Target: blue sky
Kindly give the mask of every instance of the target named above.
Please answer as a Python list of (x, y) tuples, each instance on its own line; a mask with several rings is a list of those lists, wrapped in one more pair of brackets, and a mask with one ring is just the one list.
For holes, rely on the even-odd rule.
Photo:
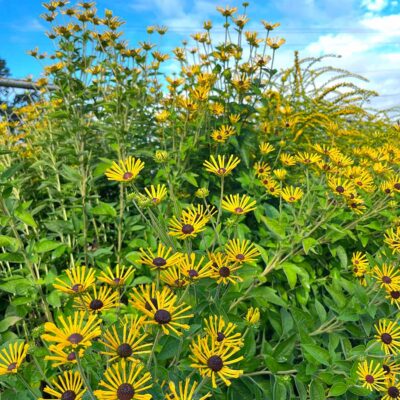
[[(281, 23), (281, 27), (273, 32), (278, 36), (286, 38), (287, 42), (279, 52), (276, 65), (278, 68), (290, 65), (294, 50), (299, 50), (301, 56), (316, 56), (332, 53), (343, 55), (340, 59), (332, 61), (335, 65), (366, 76), (371, 81), (363, 86), (378, 91), (383, 95), (375, 104), (381, 106), (388, 106), (400, 104), (400, 0), (254, 0), (250, 2), (249, 13), (250, 21), (248, 30), (262, 30), (260, 19)], [(169, 26), (169, 32), (162, 39), (162, 50), (165, 52), (180, 44), (181, 40), (200, 29), (203, 21), (209, 18), (216, 22), (221, 20), (215, 7), (229, 5), (241, 7), (242, 1), (180, 0), (97, 0), (97, 6), (101, 14), (105, 8), (109, 8), (126, 21), (124, 28), (127, 38), (132, 45), (146, 36), (145, 30), (147, 26), (155, 24)], [(35, 78), (40, 76), (42, 65), (25, 53), (37, 45), (41, 51), (53, 52), (53, 44), (44, 34), (49, 25), (40, 19), (40, 14), (45, 11), (39, 0), (0, 0), (0, 57), (6, 59), (13, 77), (21, 78), (31, 74)]]

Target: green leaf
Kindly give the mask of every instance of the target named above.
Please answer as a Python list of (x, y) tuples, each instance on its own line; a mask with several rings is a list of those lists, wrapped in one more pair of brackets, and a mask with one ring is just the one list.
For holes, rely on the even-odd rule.
[(14, 212), (14, 216), (21, 221), (27, 225), (32, 227), (36, 229), (37, 225), (34, 219), (31, 214), (20, 206)]
[(184, 179), (192, 185), (196, 187), (198, 187), (198, 184), (196, 178), (198, 175), (194, 173), (190, 173), (189, 172), (182, 174), (182, 178)]
[(319, 243), (318, 240), (315, 239), (311, 237), (304, 239), (302, 242), (304, 253), (307, 255), (311, 249), (315, 247)]
[(348, 387), (344, 382), (338, 382), (333, 384), (329, 391), (328, 396), (339, 396), (343, 394), (347, 391)]
[(325, 349), (314, 344), (308, 344), (302, 343), (304, 344), (301, 344), (303, 351), (321, 364), (328, 366), (330, 365), (329, 361), (330, 357), (329, 352)]
[(282, 298), (277, 295), (275, 290), (274, 289), (270, 287), (263, 286), (254, 289), (250, 292), (250, 296), (254, 297), (258, 302), (261, 306), (266, 307), (270, 303), (278, 305), (278, 306), (287, 307), (286, 303)]
[(338, 257), (341, 263), (341, 267), (344, 269), (347, 268), (348, 262), (348, 260), (347, 255), (345, 250), (342, 246), (338, 246), (336, 249), (336, 254)]
[(19, 247), (19, 241), (16, 239), (12, 237), (1, 235), (0, 236), (0, 247), (4, 247), (8, 248), (12, 251), (15, 252)]
[(287, 262), (286, 261), (282, 267), (283, 269), (287, 278), (290, 288), (293, 289), (296, 285), (297, 280), (297, 276), (296, 269), (298, 268), (295, 264)]
[(113, 217), (115, 217), (117, 216), (117, 212), (114, 207), (109, 204), (101, 202), (100, 203), (93, 208), (92, 207), (91, 213), (95, 215), (105, 215)]
[(324, 387), (322, 383), (320, 381), (316, 380), (312, 380), (311, 384), (310, 385), (310, 399), (315, 400), (324, 400), (326, 399)]
[(285, 237), (285, 229), (284, 225), (273, 219), (265, 216), (260, 216), (261, 220), (274, 236), (281, 240)]
[(1, 321), (0, 322), (0, 332), (4, 332), (7, 330), (17, 322), (23, 318), (16, 316), (9, 316), (11, 317), (6, 317)]
[(57, 248), (62, 245), (62, 243), (53, 241), (52, 240), (42, 239), (42, 240), (35, 244), (34, 248), (37, 253), (43, 253), (51, 251)]

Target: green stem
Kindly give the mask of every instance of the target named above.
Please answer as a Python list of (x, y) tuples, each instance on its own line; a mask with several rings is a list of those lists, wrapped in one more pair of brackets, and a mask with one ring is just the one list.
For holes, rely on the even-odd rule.
[(79, 350), (78, 350), (74, 353), (76, 354), (76, 358), (78, 370), (80, 374), (86, 388), (89, 396), (91, 400), (96, 400), (96, 399), (93, 393), (92, 389), (84, 372), (81, 364), (81, 360), (79, 356)]
[(158, 343), (159, 339), (161, 335), (161, 327), (158, 331), (153, 344), (151, 351), (147, 364), (147, 369), (149, 369), (151, 365), (152, 359), (154, 355), (155, 349)]

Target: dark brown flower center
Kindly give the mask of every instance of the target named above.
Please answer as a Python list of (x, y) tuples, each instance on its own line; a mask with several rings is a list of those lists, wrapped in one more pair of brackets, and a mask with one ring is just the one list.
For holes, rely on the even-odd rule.
[(219, 273), (221, 277), (229, 277), (231, 272), (229, 268), (225, 266), (219, 269)]
[(226, 169), (224, 168), (219, 168), (217, 172), (218, 174), (222, 175), (226, 173)]
[(383, 364), (382, 367), (384, 371), (385, 375), (390, 374), (391, 370), (389, 366), (385, 364)]
[(114, 277), (113, 282), (118, 285), (119, 283), (120, 285), (121, 279), (119, 278), (115, 278)]
[(397, 300), (398, 299), (400, 298), (400, 291), (391, 291), (390, 294), (392, 298)]
[(396, 190), (400, 190), (400, 183), (396, 183), (395, 182), (394, 187)]
[(371, 375), (366, 375), (365, 377), (365, 381), (368, 383), (372, 384), (374, 381), (375, 380), (373, 376)]
[(383, 276), (382, 278), (382, 282), (385, 284), (389, 284), (393, 281), (392, 280), (389, 276)]
[(400, 392), (398, 388), (394, 386), (390, 386), (392, 387), (389, 387), (387, 392), (390, 397), (393, 398), (398, 399), (400, 394)]
[(117, 353), (119, 356), (124, 358), (129, 357), (132, 355), (133, 351), (132, 347), (127, 343), (123, 343), (117, 347)]
[[(156, 298), (151, 298), (150, 300), (153, 306), (157, 309), (158, 307), (158, 303)], [(151, 311), (153, 309), (150, 303), (146, 301), (145, 306), (146, 310)]]
[(295, 201), (295, 197), (291, 196), (290, 198), (289, 196), (289, 201)]
[(216, 372), (220, 371), (223, 367), (223, 360), (218, 356), (214, 355), (210, 357), (207, 362), (207, 365), (212, 371)]
[(217, 334), (217, 340), (218, 342), (222, 342), (225, 338), (226, 336), (223, 334), (225, 333), (219, 332)]
[(167, 263), (165, 259), (161, 257), (157, 257), (153, 259), (153, 265), (158, 266), (156, 267), (161, 267), (166, 265)]
[(222, 139), (222, 136), (221, 135), (217, 135), (217, 139), (220, 140)]
[(68, 390), (64, 392), (61, 397), (62, 400), (75, 400), (76, 396), (77, 396), (75, 392), (72, 390)]
[(243, 254), (237, 254), (236, 257), (237, 260), (242, 261), (246, 258), (245, 257)]
[(238, 214), (243, 213), (244, 209), (243, 211), (243, 208), (239, 207), (236, 207), (234, 210), (234, 212)]
[(384, 344), (389, 345), (392, 341), (392, 336), (388, 333), (384, 333), (381, 335), (381, 339)]
[(83, 340), (83, 336), (81, 334), (77, 333), (73, 333), (68, 337), (68, 341), (72, 344), (78, 344)]
[(385, 188), (385, 193), (388, 194), (392, 193), (391, 192), (391, 191), (388, 187), (386, 190)]
[(90, 309), (96, 311), (101, 309), (104, 305), (102, 301), (98, 299), (94, 299), (90, 302), (89, 307)]
[(189, 277), (192, 278), (197, 277), (199, 275), (197, 271), (193, 269), (190, 269), (188, 272)]
[(123, 179), (126, 180), (130, 179), (131, 177), (132, 179), (133, 174), (130, 172), (125, 172), (123, 175)]
[(339, 186), (336, 187), (336, 191), (339, 193), (344, 193), (345, 190), (344, 187), (339, 185)]
[(154, 316), (155, 321), (159, 323), (160, 324), (168, 324), (171, 320), (171, 314), (167, 310), (159, 309), (161, 310), (157, 310)]
[(68, 361), (72, 361), (76, 360), (76, 353), (74, 352), (72, 352), (68, 354), (67, 359)]
[(182, 233), (186, 234), (190, 234), (194, 231), (194, 227), (190, 224), (184, 224), (182, 227)]
[(74, 290), (72, 291), (77, 292), (81, 290), (82, 286), (83, 285), (78, 283), (76, 284), (75, 284), (71, 286), (71, 290)]
[(17, 368), (17, 364), (18, 363), (14, 362), (10, 364), (9, 364), (7, 368), (7, 371), (11, 371)]
[(124, 383), (120, 385), (117, 390), (117, 399), (120, 400), (130, 400), (134, 397), (135, 393), (135, 391), (132, 385), (128, 383)]

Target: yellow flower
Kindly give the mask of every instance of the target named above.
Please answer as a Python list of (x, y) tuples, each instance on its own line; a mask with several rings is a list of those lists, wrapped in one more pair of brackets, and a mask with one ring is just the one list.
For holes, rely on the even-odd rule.
[(112, 167), (106, 170), (105, 174), (109, 180), (124, 182), (128, 182), (133, 180), (137, 177), (140, 172), (144, 167), (144, 163), (140, 159), (136, 159), (130, 155), (126, 160), (120, 160), (119, 163), (113, 162)]
[(161, 150), (157, 150), (153, 158), (155, 162), (159, 163), (163, 163), (167, 161), (168, 159), (168, 152)]
[(221, 283), (226, 284), (230, 282), (234, 284), (238, 282), (242, 282), (244, 280), (239, 276), (233, 274), (241, 268), (241, 264), (237, 263), (232, 264), (228, 261), (226, 256), (222, 253), (217, 253), (215, 254), (210, 254), (210, 258), (213, 263), (212, 268), (212, 273), (211, 278), (215, 279), (219, 285)]
[(291, 166), (296, 165), (296, 158), (293, 156), (289, 154), (284, 153), (280, 155), (280, 159), (282, 163), (283, 164), (287, 166)]
[(286, 41), (285, 39), (281, 38), (267, 38), (267, 44), (271, 49), (275, 50), (282, 46)]
[(271, 169), (265, 162), (256, 162), (253, 167), (256, 172), (256, 176), (258, 177), (262, 177), (267, 175), (270, 173)]
[(347, 199), (347, 203), (350, 209), (357, 214), (361, 215), (362, 214), (363, 214), (366, 208), (365, 204), (364, 206), (364, 201), (362, 198), (351, 195), (350, 198)]
[(372, 271), (372, 275), (378, 280), (382, 288), (384, 288), (387, 290), (400, 290), (400, 274), (398, 270), (395, 270), (395, 267), (392, 265), (388, 265), (384, 263), (381, 267), (375, 266)]
[(255, 261), (260, 254), (258, 250), (256, 249), (255, 245), (248, 240), (232, 239), (226, 243), (225, 247), (225, 251), (227, 256), (227, 260), (230, 261), (237, 262), (241, 264)]
[(4, 348), (0, 352), (0, 375), (13, 374), (17, 373), (19, 368), (26, 357), (28, 351), (29, 345), (27, 344), (15, 342), (16, 343), (10, 344)]
[(211, 136), (214, 141), (218, 142), (223, 143), (231, 136), (235, 134), (235, 128), (231, 126), (226, 125), (222, 125), (217, 129), (212, 132)]
[(87, 311), (91, 313), (97, 313), (116, 308), (120, 305), (119, 293), (115, 291), (110, 287), (101, 287), (98, 291), (95, 285), (93, 288), (93, 293), (89, 294), (84, 294), (81, 296), (75, 296), (74, 301), (73, 307), (77, 309), (83, 311)]
[(379, 320), (378, 325), (374, 325), (377, 332), (375, 336), (376, 340), (381, 343), (381, 347), (385, 354), (391, 354), (398, 355), (400, 348), (400, 327), (397, 321)]
[(369, 391), (378, 390), (379, 391), (384, 390), (384, 371), (380, 363), (375, 364), (375, 363), (372, 359), (368, 365), (368, 361), (364, 361), (359, 363), (357, 373), (359, 379), (362, 383), (362, 386), (367, 388)]
[(98, 340), (108, 349), (100, 353), (110, 357), (109, 361), (112, 362), (118, 360), (124, 359), (127, 361), (136, 361), (135, 356), (143, 354), (147, 354), (151, 352), (152, 343), (143, 343), (149, 334), (140, 332), (144, 322), (144, 316), (135, 318), (131, 317), (126, 317), (119, 331), (117, 329), (115, 324), (107, 329), (103, 336), (103, 340)]
[(181, 258), (179, 263), (179, 267), (183, 275), (187, 280), (191, 281), (195, 281), (204, 278), (212, 276), (212, 261), (204, 262), (205, 257), (203, 256), (196, 260), (196, 253), (192, 252), (190, 255), (186, 254)]
[(256, 209), (255, 204), (256, 206), (256, 201), (251, 201), (250, 197), (244, 194), (241, 199), (239, 194), (235, 195), (230, 195), (225, 197), (222, 201), (222, 208), (227, 211), (239, 215), (245, 214), (251, 211)]
[(270, 144), (266, 142), (261, 142), (259, 146), (259, 147), (261, 154), (266, 155), (270, 153), (276, 149)]
[(206, 171), (213, 173), (219, 176), (225, 176), (229, 174), (240, 162), (240, 158), (233, 156), (235, 155), (230, 155), (226, 163), (225, 160), (225, 155), (222, 156), (220, 155), (217, 156), (217, 161), (211, 154), (210, 159), (212, 161), (204, 161), (203, 165), (205, 166)]
[(394, 254), (396, 253), (400, 253), (400, 227), (399, 225), (396, 229), (394, 228), (387, 230), (384, 236), (385, 238), (384, 242), (389, 246)]
[(400, 310), (400, 290), (396, 290), (386, 289), (386, 294), (387, 292), (386, 298), (390, 301), (393, 306), (393, 304), (396, 305)]
[(104, 388), (104, 390), (99, 389), (94, 391), (94, 394), (98, 400), (112, 400), (123, 399), (148, 400), (152, 399), (152, 394), (141, 394), (151, 388), (152, 384), (148, 382), (152, 379), (150, 372), (143, 373), (144, 366), (138, 363), (126, 362), (123, 359), (120, 363), (115, 363), (108, 367), (104, 374), (104, 378), (99, 382), (99, 386)]
[(204, 330), (209, 337), (211, 341), (215, 342), (215, 346), (238, 347), (243, 347), (243, 339), (240, 333), (235, 331), (238, 326), (230, 322), (227, 323), (221, 316), (214, 315), (207, 318), (209, 319), (204, 319), (205, 326)]
[(229, 120), (231, 124), (235, 124), (239, 122), (240, 120), (240, 114), (230, 114), (229, 116)]
[(157, 205), (161, 203), (163, 199), (167, 196), (167, 189), (165, 184), (158, 184), (157, 186), (151, 185), (150, 188), (151, 189), (145, 188), (145, 191), (148, 197), (154, 205)]
[(169, 288), (174, 289), (181, 288), (186, 286), (190, 283), (189, 282), (183, 274), (179, 266), (175, 265), (161, 271), (160, 277), (161, 281), (165, 283)]
[(287, 174), (287, 170), (285, 169), (277, 169), (273, 170), (273, 172), (274, 176), (275, 175), (278, 180), (283, 181), (285, 178)]
[(250, 307), (247, 312), (245, 318), (247, 322), (251, 325), (255, 325), (259, 322), (260, 318), (260, 312), (258, 308), (256, 308)]
[[(184, 382), (180, 381), (177, 388), (174, 382), (170, 381), (169, 386), (170, 394), (166, 394), (166, 400), (194, 400), (195, 392), (198, 384), (195, 380), (191, 386), (190, 383), (190, 378), (186, 378)], [(199, 400), (205, 400), (211, 397), (211, 393), (207, 393), (207, 394), (199, 398)]]
[(198, 233), (199, 233), (205, 230), (205, 226), (209, 220), (209, 216), (205, 212), (201, 213), (196, 213), (182, 212), (181, 217), (178, 219), (175, 215), (169, 222), (170, 230), (168, 235), (175, 236), (181, 239), (192, 238), (196, 237)]
[(192, 354), (188, 357), (194, 362), (190, 365), (199, 371), (200, 375), (204, 377), (210, 377), (212, 381), (212, 387), (217, 389), (217, 378), (221, 379), (228, 387), (231, 383), (230, 379), (234, 378), (238, 378), (243, 374), (243, 370), (235, 370), (231, 368), (231, 365), (240, 361), (245, 357), (241, 356), (232, 359), (232, 357), (241, 349), (237, 347), (217, 346), (214, 341), (209, 342), (208, 338), (203, 338), (198, 337), (190, 346)]
[[(56, 368), (62, 365), (69, 365), (76, 364), (77, 362), (76, 352), (74, 350), (64, 351), (64, 349), (59, 348), (54, 345), (49, 346), (50, 355), (45, 356), (45, 360), (53, 361), (52, 367)], [(82, 359), (84, 355), (84, 349), (79, 349), (79, 358)]]
[(58, 349), (62, 349), (67, 347), (71, 347), (74, 349), (78, 347), (88, 347), (92, 345), (91, 341), (101, 335), (100, 323), (103, 321), (93, 314), (88, 316), (87, 321), (85, 321), (86, 313), (77, 311), (73, 315), (66, 318), (63, 315), (59, 316), (58, 320), (61, 326), (60, 328), (51, 322), (46, 322), (44, 326), (46, 334), (41, 335), (42, 339), (48, 342), (55, 342)]
[(81, 377), (78, 371), (74, 372), (70, 370), (71, 371), (64, 371), (64, 373), (51, 381), (53, 388), (46, 386), (43, 390), (44, 392), (49, 394), (55, 397), (51, 397), (51, 399), (68, 399), (81, 400), (86, 390), (83, 386), (83, 382)]
[(224, 16), (227, 17), (231, 16), (237, 11), (237, 7), (231, 7), (227, 6), (224, 8), (219, 6), (215, 9), (217, 9), (217, 11), (221, 13), (223, 17)]
[(150, 268), (155, 270), (160, 269), (165, 269), (173, 265), (177, 264), (180, 260), (182, 256), (180, 253), (172, 253), (174, 249), (165, 247), (161, 242), (158, 245), (157, 252), (155, 253), (150, 249), (145, 250), (142, 248), (140, 249), (141, 255), (140, 262), (145, 265), (148, 265)]
[(116, 268), (114, 273), (109, 266), (106, 268), (106, 272), (102, 271), (99, 277), (99, 281), (107, 284), (113, 287), (119, 287), (125, 285), (128, 280), (134, 273), (134, 269), (132, 266), (128, 267), (125, 272), (125, 266), (121, 266), (117, 263)]
[(312, 164), (317, 163), (321, 161), (321, 156), (317, 154), (315, 154), (304, 152), (299, 152), (296, 156), (296, 160), (301, 163), (306, 165), (308, 164)]
[(283, 188), (281, 191), (281, 195), (284, 200), (290, 203), (296, 202), (302, 198), (304, 193), (299, 187), (288, 186), (288, 187)]
[(329, 177), (328, 178), (328, 186), (330, 187), (334, 194), (347, 197), (354, 195), (355, 191), (355, 189), (354, 185), (350, 180), (344, 179), (341, 177), (331, 176)]
[(192, 308), (190, 306), (178, 301), (178, 297), (165, 286), (161, 291), (150, 289), (141, 289), (141, 294), (137, 288), (134, 288), (131, 299), (132, 305), (143, 313), (146, 317), (145, 323), (160, 326), (165, 334), (169, 335), (171, 330), (172, 331), (179, 336), (183, 333), (177, 330), (179, 328), (187, 330), (190, 326), (179, 321), (193, 317), (193, 314), (186, 314), (186, 312)]
[(77, 294), (81, 294), (94, 285), (95, 281), (95, 270), (92, 268), (86, 268), (86, 266), (76, 266), (70, 269), (64, 271), (68, 278), (67, 283), (59, 278), (56, 279), (57, 284), (53, 284), (54, 288), (68, 294), (76, 295)]
[(382, 400), (387, 400), (400, 399), (400, 383), (397, 383), (395, 377), (391, 377), (390, 379), (387, 379), (386, 383), (386, 387), (382, 394), (384, 396), (380, 399)]
[(353, 253), (351, 261), (353, 265), (353, 272), (356, 276), (360, 276), (364, 275), (366, 271), (369, 266), (369, 263), (365, 254), (363, 254), (360, 252), (357, 252)]

